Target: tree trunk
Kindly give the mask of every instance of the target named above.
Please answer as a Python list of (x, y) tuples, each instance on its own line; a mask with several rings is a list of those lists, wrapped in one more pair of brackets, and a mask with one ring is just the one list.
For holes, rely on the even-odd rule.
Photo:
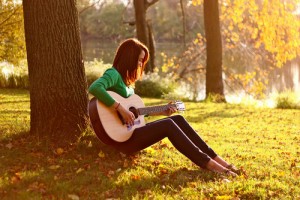
[(25, 31), (30, 87), (31, 133), (35, 134), (51, 136), (52, 139), (62, 138), (65, 140), (74, 140), (87, 125), (87, 105), (88, 101), (86, 89), (87, 85), (84, 69), (81, 47), (79, 32), (78, 16), (75, 1), (70, 0), (23, 0), (23, 4)]
[(148, 35), (149, 33), (148, 37), (149, 41), (149, 46), (148, 46), (150, 54), (151, 54), (150, 56), (149, 65), (150, 67), (149, 71), (153, 72), (155, 68), (155, 58), (156, 52), (154, 36), (153, 31), (152, 25), (150, 19), (148, 22), (147, 20)]
[(207, 46), (207, 55), (206, 78), (206, 99), (211, 95), (219, 95), (219, 101), (225, 101), (224, 93), (224, 89), (222, 75), (222, 44), (220, 26), (218, 0), (204, 0), (204, 15), (205, 31)]
[[(134, 0), (135, 15), (136, 25), (136, 32), (137, 38), (149, 48), (150, 56), (154, 56), (154, 52), (151, 52), (151, 46), (154, 46), (154, 44), (150, 44), (149, 33), (148, 27), (147, 26), (146, 13), (148, 6), (147, 1), (145, 0)], [(154, 61), (152, 60), (153, 61), (149, 60), (151, 61), (147, 63), (145, 71), (146, 73), (149, 72), (153, 72), (154, 70), (154, 65), (153, 67)]]
[(146, 45), (148, 46), (149, 41), (148, 40), (148, 34), (146, 18), (146, 6), (144, 2), (144, 0), (134, 0), (135, 13), (136, 23), (136, 34), (138, 39)]

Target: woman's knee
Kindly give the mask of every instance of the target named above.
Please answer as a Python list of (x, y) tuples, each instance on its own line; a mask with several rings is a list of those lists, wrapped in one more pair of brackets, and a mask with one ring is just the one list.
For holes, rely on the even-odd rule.
[(175, 115), (170, 117), (173, 121), (178, 122), (186, 121), (186, 119), (181, 115)]
[(173, 126), (177, 123), (171, 118), (166, 118), (164, 121), (164, 125), (167, 125), (168, 127)]

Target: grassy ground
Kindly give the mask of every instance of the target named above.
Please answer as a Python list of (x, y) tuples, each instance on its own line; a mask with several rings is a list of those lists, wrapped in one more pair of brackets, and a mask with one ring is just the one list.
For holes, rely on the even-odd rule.
[[(0, 199), (144, 199), (300, 199), (300, 110), (257, 108), (226, 104), (196, 103), (186, 102), (187, 111), (183, 114), (192, 125), (209, 144), (222, 157), (247, 171), (248, 177), (242, 176), (235, 178), (228, 178), (231, 182), (224, 181), (223, 177), (208, 171), (202, 170), (178, 153), (167, 140), (153, 146), (134, 156), (127, 157), (101, 144), (91, 130), (84, 132), (77, 144), (59, 147), (43, 139), (29, 133), (30, 110), (28, 92), (24, 90), (0, 90)], [(158, 104), (162, 102), (154, 99), (145, 99), (146, 104)], [(150, 118), (149, 121), (157, 118)]]

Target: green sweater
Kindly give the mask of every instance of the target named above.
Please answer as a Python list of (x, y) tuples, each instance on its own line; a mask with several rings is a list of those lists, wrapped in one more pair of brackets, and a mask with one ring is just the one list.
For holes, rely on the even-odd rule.
[(123, 97), (126, 98), (133, 94), (134, 94), (134, 89), (130, 87), (127, 87), (118, 71), (113, 67), (106, 70), (102, 77), (101, 77), (92, 83), (89, 88), (89, 93), (90, 93), (106, 105), (110, 107), (111, 106), (115, 103), (115, 101), (107, 92), (107, 90), (116, 92), (117, 93)]

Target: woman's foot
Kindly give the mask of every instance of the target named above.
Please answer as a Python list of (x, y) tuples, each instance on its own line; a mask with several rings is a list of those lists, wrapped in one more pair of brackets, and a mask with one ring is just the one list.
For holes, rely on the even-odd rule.
[(224, 175), (233, 177), (237, 177), (238, 175), (232, 171), (230, 170), (225, 170), (223, 173)]
[(222, 158), (220, 156), (216, 156), (214, 159), (215, 161), (224, 167), (227, 168), (228, 165), (229, 167), (229, 163), (227, 162)]
[(247, 176), (245, 170), (241, 169), (239, 169), (233, 165), (231, 164), (229, 164), (226, 168), (235, 173), (238, 175), (242, 175)]
[(231, 170), (224, 167), (214, 160), (212, 159), (207, 163), (206, 167), (208, 170), (218, 173), (227, 175), (228, 176), (232, 176), (234, 177), (238, 175), (232, 171)]
[(235, 174), (240, 175), (245, 174), (245, 172), (241, 169), (239, 169), (232, 164), (227, 163), (226, 161), (219, 156), (216, 156), (214, 159), (215, 161), (224, 167), (235, 173)]

